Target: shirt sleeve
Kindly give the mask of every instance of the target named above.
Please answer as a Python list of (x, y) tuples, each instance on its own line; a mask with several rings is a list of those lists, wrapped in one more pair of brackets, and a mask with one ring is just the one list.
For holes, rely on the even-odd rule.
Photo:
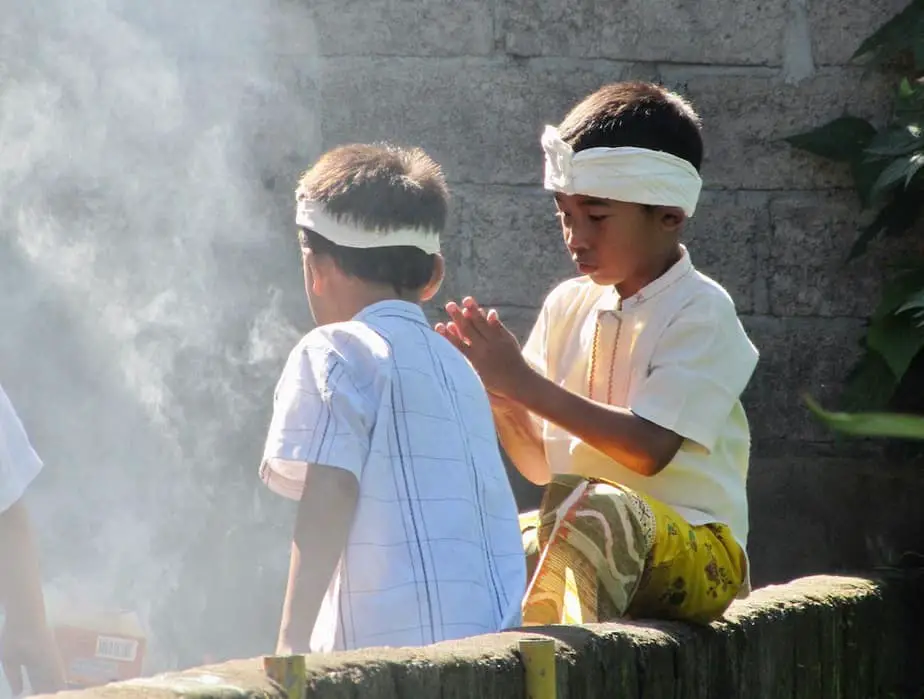
[(4, 390), (0, 386), (0, 512), (5, 512), (23, 497), (26, 490), (42, 469), (43, 464), (30, 442), (25, 430), (13, 406)]
[(373, 415), (368, 408), (368, 399), (358, 389), (348, 370), (348, 363), (327, 338), (319, 334), (313, 338), (310, 334), (290, 355), (276, 388), (273, 411), (260, 470), (261, 478), (271, 490), (285, 497), (296, 500), (301, 498), (309, 464), (345, 469), (361, 481), (368, 455)]
[(544, 304), (532, 329), (521, 351), (524, 358), (535, 370), (544, 376), (548, 376), (547, 337), (549, 308)]
[(750, 380), (758, 360), (758, 352), (747, 336), (735, 312), (733, 304), (722, 299), (691, 308), (668, 326), (659, 340), (649, 367), (649, 374), (633, 397), (630, 408), (635, 414), (696, 443), (708, 451), (712, 451), (735, 405)]

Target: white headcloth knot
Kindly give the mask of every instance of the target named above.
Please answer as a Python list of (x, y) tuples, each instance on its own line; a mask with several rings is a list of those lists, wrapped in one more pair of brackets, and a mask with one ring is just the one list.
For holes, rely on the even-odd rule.
[(546, 125), (541, 141), (545, 156), (545, 189), (571, 195), (575, 194), (656, 206), (673, 206), (681, 208), (689, 218), (694, 214), (702, 187), (702, 178), (690, 162), (668, 153), (635, 147), (591, 148), (575, 153), (570, 145), (563, 141), (555, 127)]

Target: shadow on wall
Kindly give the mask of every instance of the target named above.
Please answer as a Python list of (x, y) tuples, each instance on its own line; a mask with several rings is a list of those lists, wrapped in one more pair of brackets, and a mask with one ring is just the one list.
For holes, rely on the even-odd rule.
[(47, 469), (31, 493), (31, 507), (42, 534), (49, 604), (137, 611), (151, 636), (148, 671), (198, 664), (204, 659), (257, 655), (273, 644), (285, 579), (293, 511), (258, 487), (256, 471), (276, 380), (286, 355), (310, 320), (303, 299), (297, 248), (288, 218), (294, 179), (320, 146), (313, 110), (317, 74), (311, 23), (297, 4), (276, 0), (234, 8), (217, 1), (137, 3), (128, 0), (24, 3), (0, 0), (0, 278), (0, 379), (19, 410)]

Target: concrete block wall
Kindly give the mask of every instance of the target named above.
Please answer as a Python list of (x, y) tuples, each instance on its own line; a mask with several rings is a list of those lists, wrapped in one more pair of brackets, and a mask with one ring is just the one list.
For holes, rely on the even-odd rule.
[[(880, 121), (887, 116), (894, 80), (848, 64), (851, 53), (871, 31), (906, 6), (905, 0), (743, 0), (739, 2), (506, 0), (314, 3), (312, 5), (320, 52), (320, 130), (324, 147), (355, 140), (384, 139), (421, 145), (443, 164), (455, 194), (455, 225), (446, 243), (450, 277), (440, 300), (469, 293), (496, 307), (521, 337), (526, 335), (547, 290), (574, 271), (563, 250), (549, 195), (540, 190), (542, 160), (537, 138), (544, 123), (557, 123), (578, 99), (606, 82), (634, 78), (661, 81), (688, 96), (703, 117), (706, 149), (703, 202), (686, 235), (695, 264), (729, 288), (763, 359), (745, 398), (754, 437), (752, 541), (757, 579), (767, 581), (825, 569), (832, 561), (860, 565), (882, 557), (881, 540), (906, 527), (910, 512), (896, 512), (888, 535), (846, 518), (844, 501), (814, 503), (815, 509), (782, 516), (777, 503), (796, 487), (829, 490), (846, 479), (858, 487), (863, 477), (854, 466), (880, 456), (843, 449), (805, 413), (799, 396), (805, 391), (830, 404), (858, 352), (865, 319), (874, 307), (886, 268), (902, 256), (903, 245), (875, 246), (867, 258), (844, 267), (860, 214), (847, 171), (793, 150), (780, 139), (848, 112)], [(893, 501), (916, 480), (892, 480), (872, 486)], [(776, 540), (816, 542), (778, 554)], [(535, 502), (535, 493), (517, 479), (523, 502)], [(792, 457), (810, 458), (809, 478)]]

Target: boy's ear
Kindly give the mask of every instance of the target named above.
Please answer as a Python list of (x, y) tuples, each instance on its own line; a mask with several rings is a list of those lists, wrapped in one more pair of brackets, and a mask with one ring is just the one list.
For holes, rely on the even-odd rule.
[(322, 295), (326, 288), (328, 279), (330, 262), (327, 258), (316, 255), (312, 249), (306, 247), (302, 249), (303, 261), (303, 268), (305, 283), (305, 291), (316, 296)]
[(430, 280), (420, 293), (420, 302), (426, 302), (433, 298), (438, 292), (441, 286), (445, 276), (445, 261), (441, 254), (437, 253), (434, 256), (434, 263), (432, 275)]
[(665, 232), (672, 233), (679, 233), (687, 219), (686, 215), (682, 208), (678, 207), (663, 206), (659, 208), (660, 223)]

